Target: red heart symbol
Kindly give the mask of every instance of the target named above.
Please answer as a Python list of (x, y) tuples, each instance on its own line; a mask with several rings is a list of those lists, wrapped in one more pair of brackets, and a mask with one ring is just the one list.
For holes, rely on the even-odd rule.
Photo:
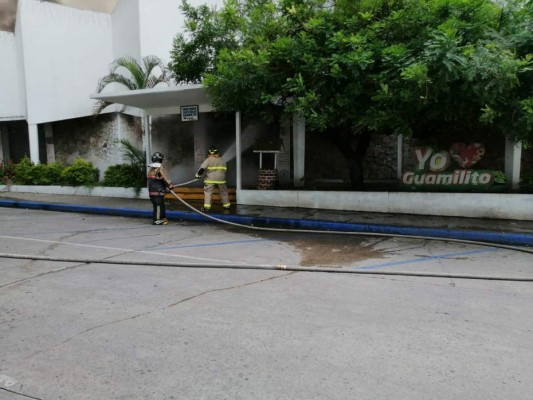
[(462, 143), (453, 143), (450, 148), (450, 153), (454, 161), (455, 161), (463, 168), (468, 168), (472, 166), (476, 163), (482, 158), (485, 153), (485, 146), (480, 143), (473, 143), (467, 146), (466, 144)]

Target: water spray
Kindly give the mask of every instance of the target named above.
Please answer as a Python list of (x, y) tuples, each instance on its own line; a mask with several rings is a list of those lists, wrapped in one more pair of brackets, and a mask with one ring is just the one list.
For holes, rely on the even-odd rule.
[[(233, 144), (229, 146), (221, 157), (227, 162), (229, 162), (235, 158), (236, 156), (236, 143), (233, 143)], [(241, 152), (243, 152), (248, 149), (252, 146), (254, 142), (251, 137), (247, 136), (242, 137), (241, 146)]]

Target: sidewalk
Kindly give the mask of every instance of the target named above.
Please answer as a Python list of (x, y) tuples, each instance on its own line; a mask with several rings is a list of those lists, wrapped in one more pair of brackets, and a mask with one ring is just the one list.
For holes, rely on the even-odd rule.
[[(240, 205), (233, 206), (230, 214), (223, 214), (220, 205), (214, 204), (211, 216), (238, 224), (293, 229), (301, 229), (327, 231), (362, 232), (384, 234), (447, 238), (521, 246), (533, 246), (533, 221), (498, 220), (473, 218), (441, 217), (418, 215), (373, 213), (346, 211)], [(151, 219), (151, 204), (149, 200), (143, 199), (119, 198), (5, 192), (0, 192), (0, 207), (5, 207), (124, 216)], [(177, 200), (167, 202), (167, 218), (174, 220), (184, 220), (214, 223), (213, 221), (193, 212)], [(196, 209), (202, 204), (193, 204)]]

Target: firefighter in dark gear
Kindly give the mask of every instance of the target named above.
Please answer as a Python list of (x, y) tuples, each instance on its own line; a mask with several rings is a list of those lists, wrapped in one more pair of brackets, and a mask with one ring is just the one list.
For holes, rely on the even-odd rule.
[(207, 212), (211, 211), (211, 202), (213, 191), (217, 185), (222, 202), (223, 208), (227, 210), (230, 208), (230, 204), (226, 182), (226, 175), (227, 167), (226, 162), (219, 156), (217, 147), (211, 146), (208, 151), (208, 156), (201, 165), (196, 174), (196, 178), (201, 178), (205, 172), (204, 187), (204, 204), (201, 210)]
[(147, 179), (149, 196), (153, 206), (153, 225), (167, 225), (168, 221), (166, 217), (165, 200), (165, 192), (173, 188), (172, 182), (170, 180), (165, 169), (162, 165), (164, 155), (159, 152), (155, 152), (152, 157), (152, 163), (148, 165)]

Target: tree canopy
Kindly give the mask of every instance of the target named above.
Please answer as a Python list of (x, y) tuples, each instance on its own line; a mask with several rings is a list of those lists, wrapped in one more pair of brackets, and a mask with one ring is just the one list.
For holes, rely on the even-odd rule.
[(463, 132), (483, 129), (530, 141), (533, 136), (533, 0), (494, 1), (488, 0), (226, 0), (220, 9), (205, 6), (193, 7), (184, 0), (182, 6), (186, 21), (186, 32), (175, 37), (170, 66), (178, 82), (202, 82), (207, 88), (216, 110), (239, 110), (251, 116), (273, 120), (294, 112), (303, 112), (310, 130), (323, 131), (337, 127), (347, 128), (353, 133), (364, 131), (424, 135), (452, 129)]

